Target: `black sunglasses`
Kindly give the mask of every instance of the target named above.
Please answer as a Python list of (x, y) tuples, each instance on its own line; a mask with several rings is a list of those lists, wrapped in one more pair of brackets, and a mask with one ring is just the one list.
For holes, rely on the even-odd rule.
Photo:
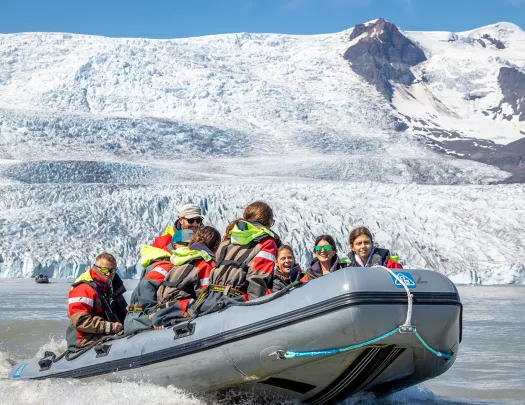
[(187, 218), (183, 218), (190, 224), (195, 224), (193, 223), (201, 224), (203, 221), (203, 219), (198, 217), (197, 218), (193, 218), (189, 219)]

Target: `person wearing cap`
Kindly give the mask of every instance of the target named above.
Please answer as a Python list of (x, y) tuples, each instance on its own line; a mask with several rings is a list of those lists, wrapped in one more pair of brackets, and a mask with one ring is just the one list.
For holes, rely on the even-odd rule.
[(153, 247), (162, 248), (166, 247), (171, 243), (173, 235), (179, 230), (188, 229), (194, 232), (202, 225), (203, 221), (202, 211), (199, 205), (193, 204), (186, 204), (180, 207), (178, 218), (173, 226), (168, 226), (166, 229), (164, 234), (155, 239), (152, 245)]
[(126, 290), (120, 277), (116, 274), (117, 266), (115, 256), (105, 252), (97, 256), (95, 263), (92, 267), (78, 277), (74, 283), (69, 293), (68, 306), (68, 315), (72, 322), (65, 333), (69, 351), (74, 351), (93, 344), (105, 336), (117, 334), (122, 330), (124, 319), (126, 315), (126, 302), (123, 295)]
[(142, 256), (140, 264), (145, 268), (141, 279), (132, 294), (128, 311), (124, 324), (124, 332), (128, 333), (139, 329), (152, 328), (151, 317), (156, 311), (157, 299), (157, 291), (161, 285), (165, 280), (173, 265), (170, 260), (173, 252), (178, 248), (187, 247), (193, 235), (193, 231), (188, 229), (184, 229), (176, 232), (171, 239), (170, 243), (162, 248), (145, 245), (142, 248)]

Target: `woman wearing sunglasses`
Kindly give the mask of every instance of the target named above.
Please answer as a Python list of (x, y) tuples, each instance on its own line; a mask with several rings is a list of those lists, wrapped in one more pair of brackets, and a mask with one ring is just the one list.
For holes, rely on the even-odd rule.
[(300, 280), (303, 282), (318, 278), (338, 270), (346, 266), (346, 264), (341, 262), (338, 256), (335, 241), (331, 235), (321, 235), (316, 238), (314, 249), (314, 257), (309, 266), (304, 277)]
[(355, 267), (370, 267), (378, 265), (384, 266), (388, 268), (395, 268), (402, 269), (402, 267), (398, 260), (397, 256), (391, 256), (389, 250), (376, 247), (373, 240), (372, 233), (365, 227), (357, 227), (351, 231), (349, 241), (351, 252), (349, 256), (350, 266)]

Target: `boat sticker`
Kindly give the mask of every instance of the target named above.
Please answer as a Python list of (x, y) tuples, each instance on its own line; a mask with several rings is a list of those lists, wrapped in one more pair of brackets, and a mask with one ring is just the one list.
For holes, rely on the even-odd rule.
[[(413, 276), (408, 272), (395, 272), (396, 275), (405, 283), (408, 288), (416, 288), (417, 284)], [(404, 288), (402, 284), (391, 274), (390, 274), (395, 286), (398, 288)]]
[(28, 364), (29, 363), (24, 363), (18, 367), (15, 372), (13, 376), (13, 378), (20, 378), (21, 375), (23, 371)]

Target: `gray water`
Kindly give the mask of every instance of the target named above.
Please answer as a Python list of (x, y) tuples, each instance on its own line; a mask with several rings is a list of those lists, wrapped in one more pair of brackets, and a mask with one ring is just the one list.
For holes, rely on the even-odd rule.
[[(91, 405), (95, 403), (137, 405), (171, 404), (184, 405), (189, 404), (204, 405), (222, 402), (214, 396), (196, 398), (173, 387), (160, 387), (146, 383), (110, 383), (103, 381), (87, 383), (75, 380), (7, 381), (6, 376), (11, 367), (10, 362), (43, 355), (45, 350), (61, 351), (65, 349), (64, 332), (69, 323), (67, 316), (67, 294), (72, 280), (51, 280), (50, 284), (36, 284), (32, 279), (0, 279), (0, 404), (82, 404)], [(461, 286), (459, 290), (464, 306), (464, 323), (463, 340), (456, 363), (447, 373), (417, 387), (413, 387), (380, 402), (369, 393), (347, 401), (348, 404), (370, 404), (381, 403), (387, 405), (410, 404), (525, 404), (525, 287), (495, 287)], [(247, 396), (240, 401), (242, 405), (253, 405), (261, 402), (260, 398)], [(126, 280), (126, 286), (130, 292), (136, 284), (137, 280)]]

